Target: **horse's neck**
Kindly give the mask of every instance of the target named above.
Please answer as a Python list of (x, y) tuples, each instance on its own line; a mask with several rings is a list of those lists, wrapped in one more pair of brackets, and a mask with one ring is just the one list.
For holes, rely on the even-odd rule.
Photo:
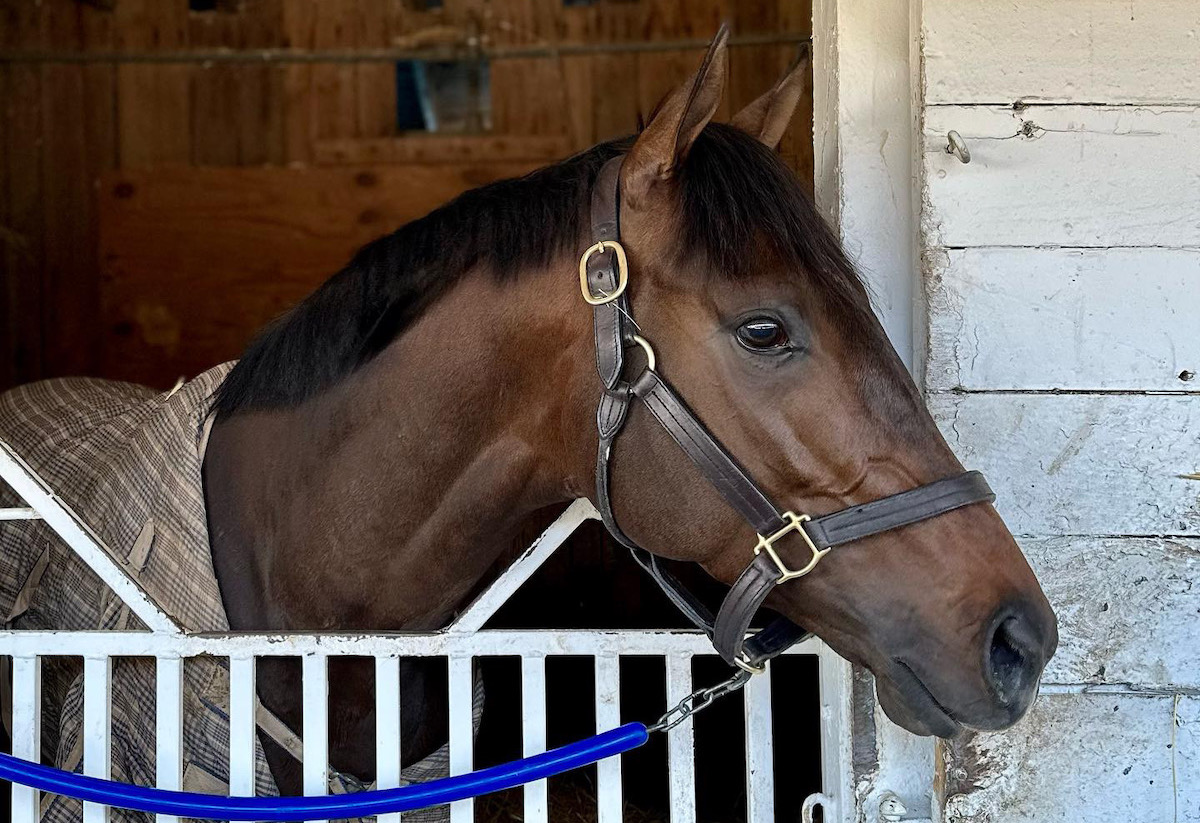
[[(294, 408), (240, 414), (215, 425), (206, 457), (205, 480), (215, 567), (232, 627), (265, 629), (380, 628), (431, 629), (444, 624), (490, 572), (531, 510), (580, 494), (576, 477), (587, 477), (590, 387), (582, 381), (589, 359), (585, 324), (562, 322), (572, 309), (569, 279), (546, 274), (497, 285), (490, 277), (472, 277), (452, 289), (379, 356), (320, 395)], [(564, 438), (563, 421), (578, 421)]]

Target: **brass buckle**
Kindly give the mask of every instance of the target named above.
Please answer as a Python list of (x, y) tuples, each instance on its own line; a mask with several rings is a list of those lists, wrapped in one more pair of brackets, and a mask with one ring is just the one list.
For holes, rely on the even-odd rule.
[[(790, 511), (782, 513), (783, 518), (788, 521), (784, 527), (769, 536), (758, 535), (758, 542), (753, 551), (756, 556), (765, 550), (777, 567), (780, 573), (777, 583), (781, 583), (804, 576), (813, 570), (822, 557), (829, 552), (830, 548), (818, 549), (801, 524), (812, 519), (807, 515), (797, 515)], [(773, 547), (776, 542), (791, 532), (796, 532), (803, 538), (811, 553), (811, 559), (803, 568), (796, 570), (789, 570)]]
[(766, 670), (766, 664), (765, 662), (756, 666), (750, 663), (745, 652), (742, 652), (739, 656), (734, 658), (734, 662), (736, 666), (751, 675), (763, 674)]
[[(579, 263), (579, 273), (580, 287), (583, 298), (589, 305), (596, 306), (607, 304), (619, 298), (624, 292), (628, 283), (628, 265), (625, 251), (619, 242), (610, 240), (603, 240), (588, 248), (583, 254)], [(618, 283), (614, 292), (597, 297), (590, 290), (587, 277), (587, 265), (592, 255), (602, 252), (607, 249), (612, 250), (616, 255), (618, 271)]]

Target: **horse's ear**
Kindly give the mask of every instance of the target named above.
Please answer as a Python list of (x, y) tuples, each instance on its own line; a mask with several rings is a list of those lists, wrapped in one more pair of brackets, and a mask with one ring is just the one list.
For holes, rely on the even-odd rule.
[(695, 75), (665, 98), (637, 139), (627, 158), (624, 179), (627, 194), (636, 198), (646, 193), (656, 182), (669, 178), (676, 166), (685, 156), (697, 137), (714, 115), (719, 105), (726, 80), (728, 28), (722, 25)]
[(757, 138), (764, 144), (773, 149), (778, 145), (791, 119), (804, 91), (810, 60), (809, 47), (805, 45), (795, 64), (773, 88), (748, 105), (732, 119), (731, 124)]

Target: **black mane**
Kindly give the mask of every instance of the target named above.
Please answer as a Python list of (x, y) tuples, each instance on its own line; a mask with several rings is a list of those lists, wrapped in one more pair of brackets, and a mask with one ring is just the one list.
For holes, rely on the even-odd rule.
[[(630, 148), (632, 137), (598, 145), (574, 157), (519, 178), (497, 182), (467, 192), (447, 204), (360, 249), (346, 267), (258, 335), (219, 388), (211, 410), (222, 417), (254, 409), (294, 406), (326, 389), (380, 352), (466, 271), (484, 265), (503, 281), (525, 268), (548, 265), (558, 256), (583, 244), (591, 189), (602, 164)], [(750, 274), (756, 243), (764, 239), (784, 260), (795, 262), (842, 304), (865, 302), (861, 284), (832, 235), (795, 178), (775, 154), (747, 134), (724, 124), (709, 124), (695, 142), (678, 173), (683, 222), (680, 248), (697, 250), (711, 272), (731, 278)]]

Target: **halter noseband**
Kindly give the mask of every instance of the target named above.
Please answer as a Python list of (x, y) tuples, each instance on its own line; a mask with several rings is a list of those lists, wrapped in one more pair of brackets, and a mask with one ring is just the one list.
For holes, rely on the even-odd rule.
[[(583, 253), (579, 264), (580, 286), (585, 301), (593, 307), (596, 365), (605, 388), (597, 412), (599, 439), (596, 473), (596, 503), (606, 528), (653, 578), (686, 617), (709, 636), (721, 658), (750, 671), (762, 671), (762, 664), (808, 635), (787, 618), (778, 618), (751, 635), (748, 629), (760, 606), (776, 585), (808, 574), (833, 547), (924, 520), (976, 503), (993, 501), (995, 496), (980, 473), (972, 471), (819, 517), (779, 510), (657, 372), (653, 349), (646, 340), (635, 333), (628, 293), (628, 263), (620, 242), (619, 181), (622, 157), (615, 157), (602, 166), (592, 192), (591, 225), (594, 244)], [(727, 594), (716, 617), (648, 552), (627, 537), (615, 521), (610, 494), (610, 463), (613, 443), (622, 429), (634, 398), (638, 398), (728, 503), (753, 527), (758, 536), (751, 562)], [(791, 534), (802, 542), (810, 554), (802, 568), (789, 569), (775, 547)], [(648, 364), (633, 381), (623, 380), (624, 351), (635, 344), (646, 351)]]

